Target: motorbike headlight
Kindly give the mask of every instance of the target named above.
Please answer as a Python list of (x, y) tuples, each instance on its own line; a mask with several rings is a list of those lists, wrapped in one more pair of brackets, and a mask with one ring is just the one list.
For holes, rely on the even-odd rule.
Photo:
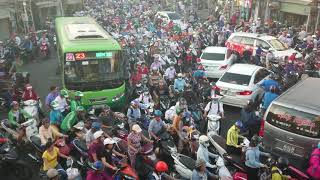
[(126, 93), (121, 93), (117, 95), (112, 98), (112, 102), (115, 102), (120, 100), (125, 94)]

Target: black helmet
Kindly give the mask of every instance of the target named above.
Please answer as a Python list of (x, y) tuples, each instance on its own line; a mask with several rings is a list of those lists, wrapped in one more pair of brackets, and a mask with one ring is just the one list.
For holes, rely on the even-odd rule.
[(260, 137), (256, 135), (254, 135), (251, 139), (250, 143), (254, 146), (257, 146), (261, 141), (261, 137)]
[(281, 169), (282, 170), (283, 170), (288, 167), (289, 163), (289, 160), (288, 159), (283, 157), (279, 157), (276, 164), (277, 164), (277, 167)]

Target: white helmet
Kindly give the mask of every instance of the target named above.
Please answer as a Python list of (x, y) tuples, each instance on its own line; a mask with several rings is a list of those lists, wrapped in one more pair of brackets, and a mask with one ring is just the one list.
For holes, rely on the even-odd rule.
[(202, 144), (207, 143), (205, 142), (209, 141), (209, 138), (205, 135), (201, 135), (199, 138), (199, 143)]

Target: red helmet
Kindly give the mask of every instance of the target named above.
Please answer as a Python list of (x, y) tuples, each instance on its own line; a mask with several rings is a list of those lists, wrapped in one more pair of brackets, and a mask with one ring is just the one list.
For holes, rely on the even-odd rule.
[(168, 170), (168, 165), (163, 161), (158, 161), (155, 166), (156, 171), (159, 172), (167, 172)]

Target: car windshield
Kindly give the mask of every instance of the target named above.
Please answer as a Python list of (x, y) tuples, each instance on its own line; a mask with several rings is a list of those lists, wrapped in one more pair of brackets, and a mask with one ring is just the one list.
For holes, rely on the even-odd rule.
[(277, 39), (271, 39), (273, 40), (269, 40), (267, 41), (271, 44), (272, 48), (278, 51), (283, 51), (288, 49), (284, 44)]
[(234, 73), (226, 72), (221, 78), (219, 81), (227, 83), (240, 85), (247, 86), (249, 85), (251, 78), (252, 77), (248, 75), (238, 74)]
[(288, 108), (274, 104), (273, 104), (270, 109), (266, 119), (269, 123), (279, 128), (298, 134), (311, 137), (319, 137), (320, 129), (320, 116), (318, 115), (313, 114), (300, 111), (294, 109)]
[(64, 76), (66, 85), (71, 84), (75, 86), (87, 83), (90, 84), (96, 84), (100, 86), (102, 82), (103, 83), (107, 84), (108, 82), (121, 79), (124, 73), (122, 69), (123, 62), (121, 57), (119, 53), (115, 53), (111, 58), (95, 59), (91, 59), (71, 61), (65, 61), (64, 68)]
[(222, 61), (225, 59), (225, 54), (217, 53), (203, 53), (203, 56), (202, 54), (201, 59), (209, 60)]
[(168, 13), (167, 15), (169, 16), (170, 20), (180, 20), (181, 19), (179, 15), (175, 13)]

